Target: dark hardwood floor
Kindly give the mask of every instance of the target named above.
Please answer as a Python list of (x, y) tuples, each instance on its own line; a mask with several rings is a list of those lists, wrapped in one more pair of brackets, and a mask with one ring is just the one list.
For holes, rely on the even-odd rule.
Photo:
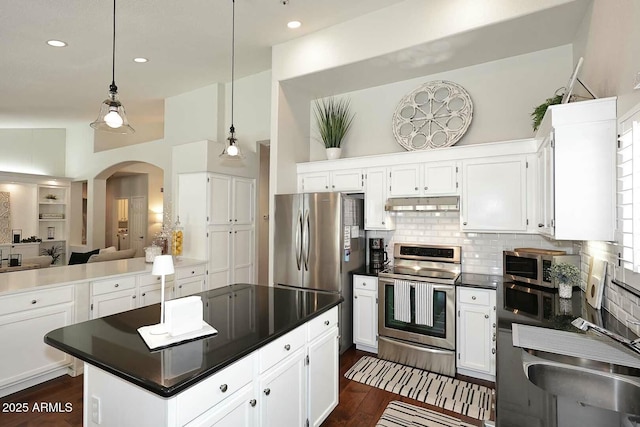
[[(38, 427), (42, 426), (61, 427), (82, 427), (82, 411), (83, 383), (82, 376), (76, 377), (63, 376), (0, 399), (0, 427)], [(372, 354), (356, 350), (353, 346), (340, 357), (340, 401), (338, 406), (322, 425), (327, 427), (340, 426), (374, 426), (389, 402), (397, 400), (424, 407), (460, 418), (467, 423), (482, 426), (480, 421), (373, 387), (346, 379), (343, 374), (363, 356)], [(26, 407), (26, 412), (17, 412), (18, 409)], [(491, 384), (475, 381), (485, 385)]]

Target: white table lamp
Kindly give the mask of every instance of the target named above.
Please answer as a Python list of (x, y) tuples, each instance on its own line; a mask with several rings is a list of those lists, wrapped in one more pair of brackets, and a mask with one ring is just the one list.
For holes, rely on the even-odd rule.
[(152, 275), (157, 275), (161, 276), (161, 307), (160, 322), (154, 330), (154, 333), (166, 333), (165, 322), (165, 276), (167, 275), (174, 274), (175, 270), (172, 255), (159, 255), (154, 258), (152, 270)]

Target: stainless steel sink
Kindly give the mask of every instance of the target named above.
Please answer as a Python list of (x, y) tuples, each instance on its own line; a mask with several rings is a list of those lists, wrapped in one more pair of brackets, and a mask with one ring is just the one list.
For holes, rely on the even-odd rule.
[(558, 396), (570, 397), (581, 404), (610, 410), (627, 414), (640, 414), (640, 370), (611, 364), (532, 350), (523, 350), (522, 355), (524, 372), (530, 382), (549, 393)]

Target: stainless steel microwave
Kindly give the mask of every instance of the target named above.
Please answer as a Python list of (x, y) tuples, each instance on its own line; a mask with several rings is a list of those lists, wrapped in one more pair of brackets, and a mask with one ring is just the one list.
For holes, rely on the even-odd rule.
[(549, 271), (552, 264), (562, 262), (570, 263), (580, 268), (580, 255), (568, 255), (563, 251), (559, 251), (529, 248), (519, 248), (512, 251), (503, 251), (503, 270), (505, 279), (547, 288), (554, 288), (558, 286), (551, 280)]

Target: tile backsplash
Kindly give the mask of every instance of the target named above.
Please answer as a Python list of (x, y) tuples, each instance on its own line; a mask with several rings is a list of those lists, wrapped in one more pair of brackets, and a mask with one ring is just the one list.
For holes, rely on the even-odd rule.
[[(462, 246), (462, 272), (503, 275), (502, 251), (521, 247), (530, 247), (562, 250), (582, 256), (583, 290), (589, 273), (588, 257), (606, 259), (609, 265), (603, 301), (603, 307), (623, 323), (628, 319), (640, 319), (640, 298), (611, 282), (612, 271), (617, 264), (617, 249), (612, 244), (601, 242), (555, 241), (536, 234), (508, 233), (466, 233), (460, 231), (460, 217), (458, 212), (401, 212), (394, 214), (396, 229), (392, 231), (367, 231), (367, 237), (384, 237), (390, 262), (393, 263), (393, 243), (418, 243)], [(636, 334), (640, 335), (640, 326), (627, 324)], [(640, 289), (640, 276), (638, 276), (638, 289)]]
[(462, 262), (462, 272), (503, 275), (502, 254), (504, 250), (511, 250), (518, 247), (529, 247), (564, 250), (570, 253), (578, 253), (573, 242), (550, 240), (538, 235), (532, 234), (504, 233), (466, 233), (460, 231), (460, 217), (459, 212), (401, 212), (395, 214), (396, 230), (386, 232), (367, 232), (367, 237), (384, 237), (390, 259), (393, 263), (393, 243), (417, 243), (461, 246)]

